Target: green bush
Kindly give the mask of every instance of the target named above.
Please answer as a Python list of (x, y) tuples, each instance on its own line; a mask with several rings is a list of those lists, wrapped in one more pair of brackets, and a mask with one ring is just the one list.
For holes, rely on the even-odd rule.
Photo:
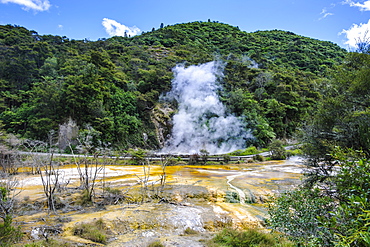
[(231, 203), (239, 203), (240, 201), (240, 199), (238, 193), (237, 193), (233, 191), (227, 191), (226, 194), (225, 198), (226, 202)]
[(147, 247), (164, 247), (164, 245), (158, 240), (155, 241), (150, 243)]
[(370, 236), (369, 232), (370, 220), (370, 192), (369, 188), (370, 182), (370, 161), (366, 158), (362, 152), (344, 151), (337, 148), (331, 156), (335, 162), (336, 170), (334, 171), (326, 170), (324, 176), (321, 175), (317, 181), (307, 180), (311, 183), (306, 183), (292, 191), (283, 194), (274, 201), (270, 206), (269, 210), (270, 218), (269, 222), (270, 226), (278, 231), (283, 233), (296, 242), (304, 246), (308, 245), (315, 246), (370, 246)]
[(286, 150), (287, 156), (289, 157), (294, 156), (298, 156), (303, 154), (302, 150), (300, 149), (293, 149), (291, 150)]
[(230, 156), (225, 154), (224, 156), (223, 154), (223, 160), (226, 164), (230, 162), (231, 158)]
[(198, 231), (191, 229), (193, 228), (187, 227), (184, 232), (184, 234), (191, 235), (200, 233)]
[(271, 153), (271, 158), (274, 160), (283, 160), (287, 158), (287, 153), (283, 145), (283, 142), (279, 140), (275, 139), (269, 145), (269, 149)]
[(310, 189), (302, 186), (292, 191), (289, 191), (280, 195), (273, 203), (269, 205), (269, 211), (270, 217), (268, 224), (274, 229), (287, 235), (292, 240), (300, 244), (314, 246), (319, 243), (323, 245), (333, 240), (335, 237), (328, 229), (323, 227), (318, 217), (329, 214), (332, 209), (332, 201), (330, 198), (322, 197), (320, 189)]
[(78, 204), (84, 206), (88, 206), (92, 205), (92, 198), (87, 190), (83, 190), (77, 201)]
[(232, 156), (245, 156), (250, 155), (257, 154), (259, 153), (258, 149), (254, 146), (251, 146), (243, 150), (237, 150), (229, 154)]
[(116, 195), (122, 195), (122, 190), (115, 188), (108, 187), (104, 187), (104, 191), (111, 194)]
[(95, 242), (105, 244), (106, 242), (107, 237), (104, 230), (104, 222), (100, 219), (92, 223), (83, 223), (76, 225), (73, 229), (73, 234), (82, 238), (88, 239)]
[(3, 223), (0, 223), (0, 246), (11, 246), (11, 244), (12, 244), (22, 239), (22, 233), (20, 227), (16, 227), (12, 225), (12, 217), (9, 215), (7, 215), (3, 221)]
[(258, 155), (254, 155), (252, 159), (253, 159), (253, 161), (263, 162), (265, 159), (262, 155), (256, 154)]
[(293, 244), (281, 237), (275, 234), (269, 233), (265, 233), (257, 229), (252, 228), (244, 231), (240, 231), (233, 229), (225, 229), (221, 232), (216, 235), (208, 244), (210, 246), (236, 247), (272, 247), (277, 246), (284, 247), (293, 246)]

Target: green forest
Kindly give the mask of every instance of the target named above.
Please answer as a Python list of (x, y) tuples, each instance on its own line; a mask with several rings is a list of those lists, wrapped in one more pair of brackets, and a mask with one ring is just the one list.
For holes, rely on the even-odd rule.
[[(256, 139), (245, 145), (266, 146), (273, 138), (284, 139), (292, 138), (296, 132), (324, 94), (323, 90), (330, 79), (328, 73), (341, 64), (347, 52), (333, 43), (303, 37), (290, 32), (275, 30), (250, 33), (244, 32), (233, 26), (216, 22), (193, 22), (164, 27), (133, 37), (114, 37), (97, 41), (81, 40), (71, 40), (66, 37), (47, 35), (40, 35), (36, 32), (22, 27), (8, 25), (0, 27), (0, 85), (1, 89), (0, 120), (4, 130), (22, 137), (45, 141), (50, 130), (58, 131), (59, 126), (71, 119), (76, 122), (81, 132), (88, 127), (93, 128), (96, 138), (102, 142), (109, 143), (112, 148), (136, 148), (159, 149), (160, 145), (152, 118), (161, 118), (165, 122), (167, 116), (154, 115), (162, 108), (158, 97), (171, 89), (172, 69), (176, 64), (183, 63), (187, 65), (199, 64), (215, 60), (225, 61), (224, 77), (221, 81), (224, 90), (219, 95), (230, 112), (244, 120), (245, 128), (251, 130)], [(170, 125), (164, 124), (166, 131), (170, 133)], [(177, 106), (172, 106), (174, 113)], [(142, 138), (145, 132), (147, 139)]]
[[(301, 186), (278, 197), (269, 205), (270, 218), (266, 225), (289, 237), (298, 246), (370, 246), (370, 236), (370, 44), (358, 43), (358, 50), (349, 52), (333, 43), (305, 37), (286, 31), (275, 30), (247, 33), (234, 26), (212, 21), (179, 24), (162, 27), (133, 37), (114, 37), (97, 41), (77, 40), (51, 35), (40, 35), (35, 31), (18, 26), (6, 25), (0, 26), (0, 125), (2, 132), (33, 140), (47, 141), (50, 130), (58, 131), (61, 125), (73, 120), (79, 128), (80, 135), (90, 131), (95, 146), (105, 145), (113, 149), (141, 148), (154, 150), (162, 148), (157, 126), (159, 122), (165, 137), (171, 130), (170, 118), (176, 111), (176, 103), (162, 103), (159, 97), (171, 89), (172, 69), (177, 64), (193, 65), (218, 60), (225, 63), (219, 96), (229, 112), (242, 119), (246, 129), (250, 130), (255, 138), (248, 141), (245, 146), (266, 147), (278, 140), (295, 140), (299, 142), (306, 159), (307, 170)], [(173, 110), (167, 115), (162, 110), (167, 107)]]

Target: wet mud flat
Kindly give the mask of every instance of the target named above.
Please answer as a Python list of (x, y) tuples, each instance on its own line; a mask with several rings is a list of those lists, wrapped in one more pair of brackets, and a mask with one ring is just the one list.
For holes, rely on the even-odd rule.
[[(132, 166), (112, 165), (106, 166), (97, 179), (95, 204), (90, 206), (79, 206), (77, 202), (78, 193), (73, 191), (79, 186), (79, 180), (78, 173), (74, 165), (62, 166), (58, 169), (63, 175), (61, 181), (66, 184), (65, 190), (60, 192), (59, 197), (70, 207), (62, 207), (55, 212), (47, 212), (45, 208), (45, 200), (40, 176), (22, 174), (18, 176), (22, 190), (19, 199), (24, 203), (24, 197), (31, 204), (36, 202), (40, 204), (39, 209), (22, 213), (15, 218), (15, 222), (19, 223), (26, 233), (30, 242), (45, 238), (42, 230), (48, 227), (58, 229), (50, 233), (50, 237), (61, 239), (74, 244), (83, 246), (102, 245), (93, 241), (76, 236), (73, 231), (74, 226), (83, 223), (93, 224), (98, 219), (102, 219), (107, 235), (107, 242), (103, 245), (112, 246), (146, 246), (155, 241), (159, 241), (165, 246), (205, 246), (206, 241), (214, 236), (216, 232), (228, 227), (263, 227), (263, 222), (267, 215), (265, 202), (269, 196), (287, 190), (300, 183), (300, 179), (303, 167), (299, 160), (292, 160), (284, 161), (273, 161), (258, 163), (254, 163), (219, 165), (195, 165), (167, 166), (166, 171), (166, 184), (159, 189), (159, 180), (163, 171), (161, 167), (155, 165), (151, 166), (147, 183), (148, 187), (146, 192), (150, 195), (144, 199), (139, 199), (143, 189), (140, 184), (140, 180), (145, 176), (141, 166)], [(99, 197), (103, 186), (125, 192), (126, 200), (120, 200), (109, 205), (101, 203)]]

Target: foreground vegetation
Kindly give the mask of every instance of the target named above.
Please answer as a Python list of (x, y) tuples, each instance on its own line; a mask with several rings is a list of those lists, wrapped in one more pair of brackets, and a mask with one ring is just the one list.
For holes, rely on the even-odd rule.
[(216, 247), (220, 246), (227, 247), (261, 247), (291, 247), (295, 245), (277, 234), (273, 234), (264, 232), (258, 229), (251, 228), (243, 231), (232, 229), (226, 229), (217, 234), (212, 240), (207, 243), (207, 246), (212, 247)]
[(307, 157), (306, 163), (307, 167), (306, 175), (303, 185), (282, 195), (271, 206), (270, 213), (271, 217), (270, 222), (271, 226), (277, 230), (284, 233), (297, 243), (301, 245), (314, 246), (370, 246), (370, 240), (370, 189), (370, 161), (369, 136), (370, 132), (369, 111), (369, 78), (370, 66), (369, 43), (365, 53), (353, 53), (349, 55), (346, 63), (342, 65), (334, 75), (329, 87), (325, 88), (327, 97), (322, 100), (312, 118), (303, 129), (302, 136), (304, 143), (303, 149)]

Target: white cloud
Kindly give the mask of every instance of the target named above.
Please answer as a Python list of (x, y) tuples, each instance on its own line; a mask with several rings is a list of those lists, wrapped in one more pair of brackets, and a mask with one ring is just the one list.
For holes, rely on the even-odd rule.
[(342, 29), (344, 30), (339, 34), (345, 34), (347, 39), (347, 41), (343, 44), (346, 44), (350, 46), (351, 47), (356, 48), (356, 43), (357, 45), (358, 41), (363, 39), (366, 38), (367, 33), (370, 31), (370, 18), (368, 22), (369, 23), (362, 23), (358, 25), (356, 24), (354, 24), (347, 30)]
[(36, 11), (44, 11), (48, 10), (51, 6), (50, 2), (47, 0), (0, 0), (2, 4), (3, 3), (13, 3), (17, 4), (22, 5), (24, 10), (27, 10), (32, 9)]
[(328, 12), (326, 8), (325, 8), (321, 11), (320, 15), (323, 15), (318, 19), (321, 20), (329, 16), (334, 15), (333, 13)]
[(347, 4), (348, 4), (352, 7), (359, 7), (360, 9), (360, 11), (370, 11), (370, 0), (366, 0), (364, 3), (356, 2), (355, 2), (351, 0), (346, 0), (346, 1), (342, 3)]
[(60, 30), (63, 30), (63, 25), (59, 24), (58, 27)]
[(102, 22), (102, 24), (105, 28), (106, 32), (111, 36), (125, 36), (125, 32), (127, 36), (134, 36), (140, 34), (141, 30), (135, 26), (133, 27), (128, 27), (124, 25), (117, 22), (117, 21), (106, 18), (104, 18)]

